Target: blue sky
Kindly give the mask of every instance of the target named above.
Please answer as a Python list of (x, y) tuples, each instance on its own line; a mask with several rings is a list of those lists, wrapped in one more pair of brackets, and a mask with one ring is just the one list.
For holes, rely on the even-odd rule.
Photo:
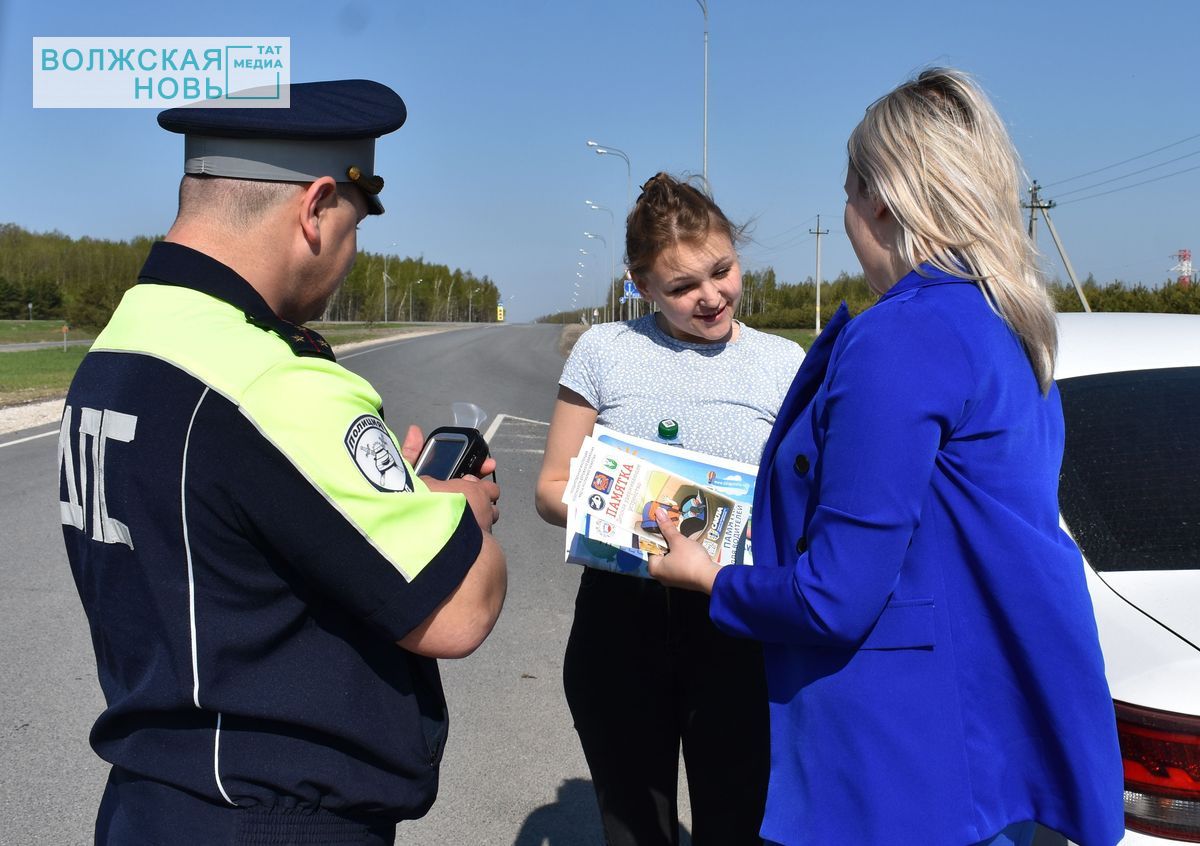
[[(611, 262), (603, 245), (582, 236), (589, 229), (612, 243), (619, 273), (627, 171), (620, 157), (596, 155), (584, 145), (591, 138), (620, 149), (631, 158), (633, 188), (657, 171), (701, 172), (704, 19), (696, 0), (326, 1), (178, 4), (121, 0), (113, 3), (0, 1), (0, 161), (5, 162), (0, 220), (35, 230), (114, 239), (165, 232), (171, 222), (182, 159), (182, 139), (157, 128), (152, 110), (34, 110), (30, 103), (33, 36), (290, 36), (293, 81), (367, 76), (395, 87), (409, 106), (408, 124), (379, 143), (376, 168), (386, 179), (387, 214), (363, 223), (359, 246), (450, 264), (495, 280), (517, 320), (570, 306), (578, 259), (584, 261), (584, 289), (601, 290)], [(782, 281), (801, 281), (815, 272), (814, 216), (821, 214), (823, 278), (858, 268), (842, 229), (845, 139), (868, 103), (925, 65), (949, 64), (973, 72), (993, 95), (1027, 167), (1061, 205), (1051, 213), (1077, 273), (1160, 285), (1181, 247), (1200, 251), (1200, 168), (1200, 144), (1198, 104), (1200, 5), (1193, 0), (1151, 0), (1133, 5), (1107, 0), (928, 0), (922, 3), (710, 0), (708, 171), (715, 199), (735, 221), (754, 220), (754, 240), (742, 250), (745, 269), (773, 266)], [(1051, 274), (1066, 278), (1044, 226), (1038, 237)], [(1159, 181), (1100, 196), (1091, 195), (1169, 174)], [(611, 208), (617, 221), (586, 207), (585, 199)], [(1128, 159), (1133, 161), (1078, 179), (1063, 181)], [(1152, 168), (1122, 181), (1097, 184), (1142, 168)]]

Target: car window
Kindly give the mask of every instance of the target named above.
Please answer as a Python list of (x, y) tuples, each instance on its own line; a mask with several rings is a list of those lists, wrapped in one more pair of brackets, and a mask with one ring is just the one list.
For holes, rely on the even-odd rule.
[(1091, 565), (1101, 571), (1130, 570), (1175, 570), (1200, 568), (1200, 366), (1080, 376), (1059, 381), (1066, 426), (1066, 439), (1059, 495), (1063, 518)]

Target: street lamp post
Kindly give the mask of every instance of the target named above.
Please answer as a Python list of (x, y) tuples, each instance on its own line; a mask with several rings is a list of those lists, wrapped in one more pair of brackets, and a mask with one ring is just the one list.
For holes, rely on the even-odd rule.
[[(383, 322), (386, 324), (388, 320), (388, 288), (389, 278), (387, 274), (387, 268), (390, 257), (390, 253), (385, 253), (384, 259), (383, 276), (384, 299), (383, 318)], [(395, 249), (397, 242), (391, 242), (390, 249)]]
[[(614, 318), (612, 284), (611, 278), (608, 284), (608, 318), (611, 322)], [(606, 247), (610, 246), (607, 241), (603, 236), (585, 231), (583, 234), (588, 238), (600, 240)], [(610, 248), (610, 264), (612, 264), (612, 257), (613, 255), (611, 247)]]
[(626, 165), (627, 171), (627, 202), (626, 211), (630, 208), (632, 203), (631, 198), (631, 164), (628, 155), (624, 152), (614, 147), (600, 144), (593, 140), (588, 140), (586, 143), (588, 147), (593, 148), (598, 155), (616, 155), (623, 159)]
[(420, 285), (424, 278), (415, 280), (415, 283), (410, 281), (409, 290), (409, 322), (413, 323), (413, 289), (414, 285)]
[(591, 208), (595, 210), (607, 212), (610, 217), (610, 238), (613, 239), (609, 242), (610, 254), (610, 273), (609, 284), (610, 290), (615, 278), (615, 217), (612, 210), (588, 200), (584, 202)]
[[(593, 256), (586, 249), (579, 248), (578, 251), (580, 255), (592, 258)], [(583, 273), (577, 270), (576, 275), (579, 278), (576, 283), (577, 287), (585, 278)], [(577, 265), (582, 269), (586, 270), (586, 265), (582, 262), (577, 262)], [(594, 301), (594, 288), (591, 296)]]

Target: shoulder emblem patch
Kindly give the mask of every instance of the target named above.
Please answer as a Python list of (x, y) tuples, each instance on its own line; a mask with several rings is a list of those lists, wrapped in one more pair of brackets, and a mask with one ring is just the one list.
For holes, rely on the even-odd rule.
[(412, 492), (413, 486), (407, 470), (382, 420), (374, 415), (361, 415), (349, 426), (344, 441), (351, 458), (365, 478), (378, 490), (393, 492)]

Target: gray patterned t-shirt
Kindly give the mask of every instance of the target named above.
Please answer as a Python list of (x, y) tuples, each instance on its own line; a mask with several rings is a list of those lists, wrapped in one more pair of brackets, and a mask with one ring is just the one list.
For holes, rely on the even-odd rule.
[(756, 465), (780, 406), (805, 353), (791, 341), (741, 325), (737, 341), (717, 344), (688, 343), (668, 336), (658, 327), (654, 313), (630, 322), (595, 325), (580, 336), (564, 368), (559, 384), (581, 395), (598, 413), (598, 422), (615, 430), (657, 441), (659, 421), (671, 418), (679, 422), (678, 440), (685, 448)]

